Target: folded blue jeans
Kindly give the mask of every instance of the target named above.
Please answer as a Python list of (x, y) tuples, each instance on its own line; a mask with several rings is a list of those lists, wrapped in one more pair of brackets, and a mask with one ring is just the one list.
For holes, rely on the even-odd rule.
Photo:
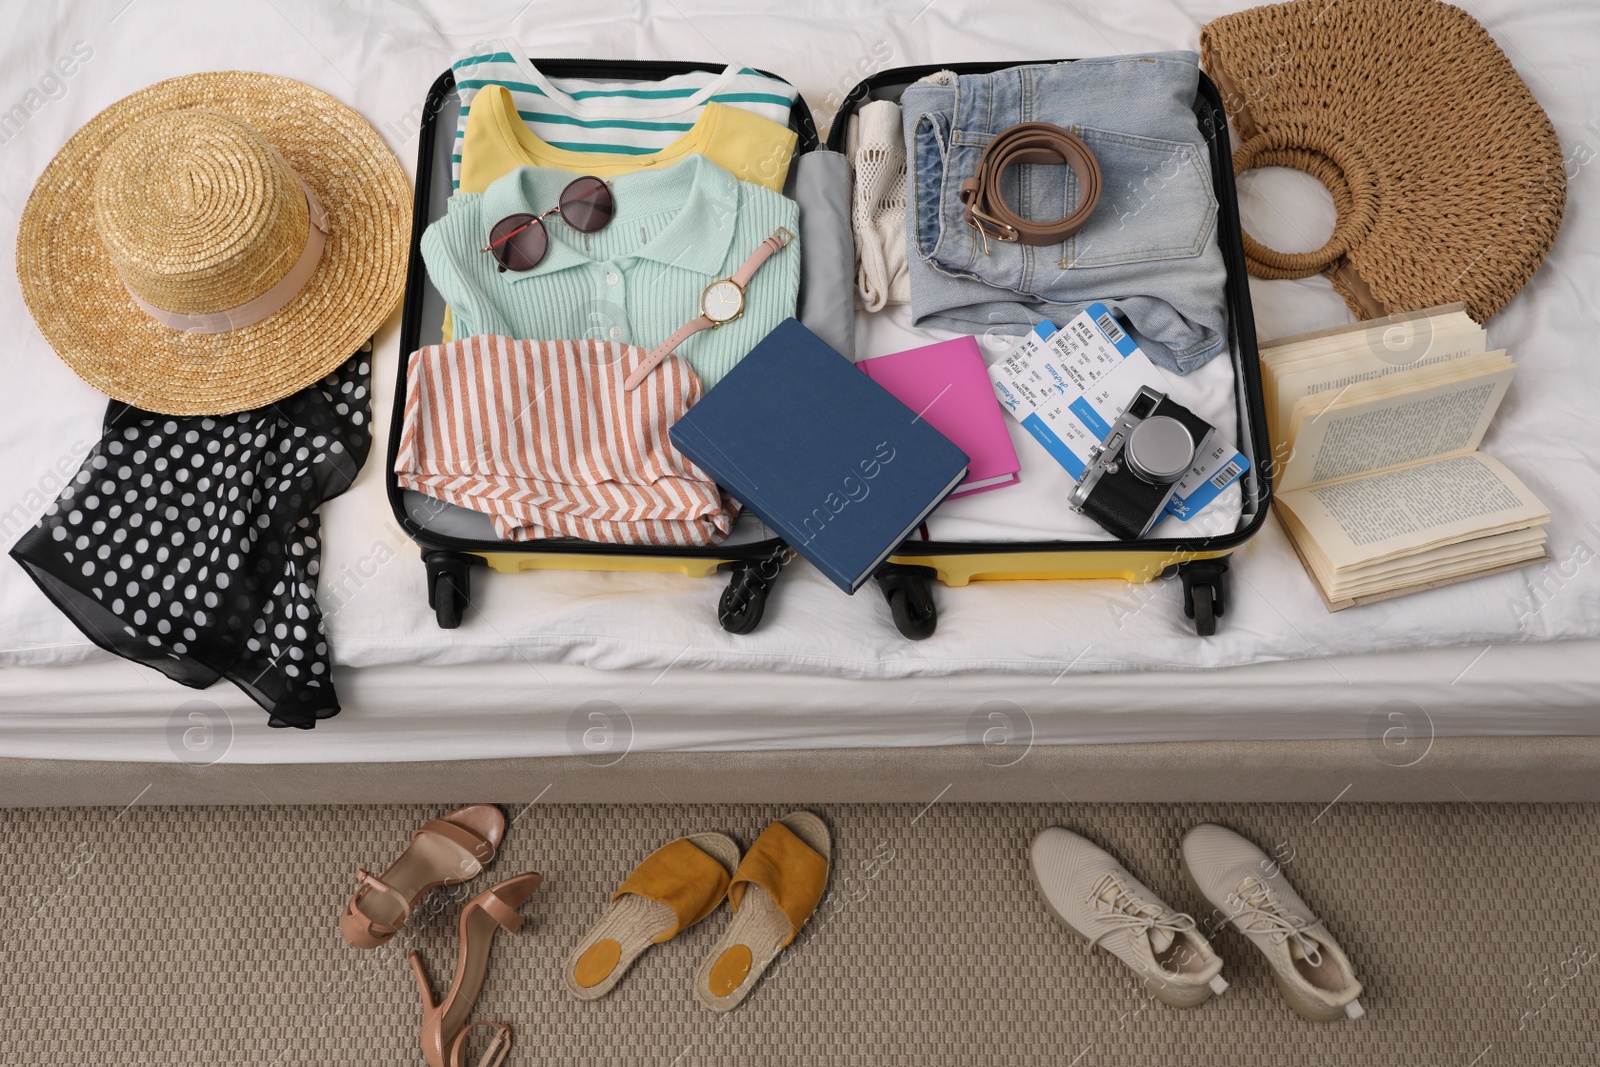
[[(1217, 238), (1218, 207), (1204, 139), (1193, 109), (1198, 83), (1198, 56), (1185, 51), (1019, 66), (987, 74), (961, 75), (953, 85), (917, 84), (905, 88), (901, 101), (908, 154), (908, 227), (914, 255), (908, 256), (914, 323), (982, 333), (1021, 334), (1045, 317), (1060, 325), (1094, 301), (1102, 301), (1126, 318), (1139, 345), (1156, 363), (1182, 375), (1227, 349), (1226, 272)], [(985, 239), (963, 218), (960, 185), (975, 172), (983, 150), (999, 132), (1031, 120), (1054, 123), (1075, 132), (1093, 151), (1103, 175), (1100, 203), (1079, 233), (1056, 245), (1034, 246)], [(1000, 193), (1015, 212), (1033, 221), (1059, 220), (1078, 204), (1078, 176), (1068, 165), (1025, 164), (1009, 168), (1000, 179)]]

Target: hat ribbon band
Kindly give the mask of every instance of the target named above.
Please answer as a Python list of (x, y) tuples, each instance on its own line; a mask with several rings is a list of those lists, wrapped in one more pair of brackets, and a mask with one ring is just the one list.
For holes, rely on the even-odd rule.
[(289, 271), (268, 290), (244, 304), (219, 312), (195, 315), (179, 313), (159, 308), (143, 299), (129, 287), (128, 292), (136, 304), (148, 315), (169, 328), (189, 333), (204, 334), (224, 333), (256, 324), (283, 308), (295, 297), (315, 272), (324, 249), (329, 228), (328, 214), (313, 190), (301, 179), (309, 211), (307, 239), (299, 256)]

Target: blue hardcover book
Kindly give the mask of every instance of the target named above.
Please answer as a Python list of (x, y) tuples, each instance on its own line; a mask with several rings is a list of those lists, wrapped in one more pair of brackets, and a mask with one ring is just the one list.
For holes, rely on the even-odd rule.
[(792, 317), (779, 325), (669, 430), (674, 445), (841, 588), (852, 594), (965, 477), (969, 459), (943, 435)]

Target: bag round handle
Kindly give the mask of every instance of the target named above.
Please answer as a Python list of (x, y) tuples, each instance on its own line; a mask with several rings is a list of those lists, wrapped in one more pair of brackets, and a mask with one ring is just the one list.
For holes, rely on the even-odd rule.
[(1333, 234), (1322, 247), (1312, 252), (1286, 253), (1271, 248), (1242, 233), (1249, 274), (1265, 279), (1289, 279), (1307, 277), (1334, 266), (1364, 239), (1375, 223), (1378, 198), (1374, 172), (1359, 149), (1348, 137), (1311, 121), (1296, 120), (1262, 131), (1246, 140), (1234, 153), (1233, 164), (1236, 176), (1261, 166), (1286, 166), (1309, 174), (1321, 182), (1333, 196), (1337, 217)]

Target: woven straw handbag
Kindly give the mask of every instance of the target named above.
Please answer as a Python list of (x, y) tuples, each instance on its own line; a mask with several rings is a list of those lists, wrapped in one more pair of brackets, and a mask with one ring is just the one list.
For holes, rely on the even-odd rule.
[(1478, 22), (1458, 8), (1433, 0), (1295, 0), (1218, 18), (1202, 28), (1202, 65), (1219, 88), (1241, 143), (1234, 155), (1235, 174), (1257, 167), (1284, 166), (1310, 173), (1330, 190), (1338, 214), (1334, 234), (1321, 249), (1285, 254), (1244, 236), (1249, 273), (1262, 278), (1297, 278), (1325, 272), (1359, 319), (1459, 302), (1481, 323), (1520, 291), (1549, 252), (1559, 227), (1567, 195), (1563, 153), (1551, 122), (1499, 47)]

